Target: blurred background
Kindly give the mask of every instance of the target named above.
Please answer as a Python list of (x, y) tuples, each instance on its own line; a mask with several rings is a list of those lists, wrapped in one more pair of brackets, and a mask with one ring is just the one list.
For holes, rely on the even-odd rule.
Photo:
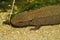
[[(14, 8), (14, 12), (20, 12), (32, 10), (46, 6), (51, 5), (60, 5), (60, 0), (15, 0)], [(6, 12), (6, 11), (11, 9), (12, 7), (13, 0), (0, 0), (0, 11)]]

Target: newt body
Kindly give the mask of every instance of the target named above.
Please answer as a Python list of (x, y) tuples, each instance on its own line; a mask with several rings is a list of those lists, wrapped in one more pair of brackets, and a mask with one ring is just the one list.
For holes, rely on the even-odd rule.
[(39, 9), (26, 12), (23, 12), (19, 14), (17, 14), (12, 18), (11, 23), (13, 25), (17, 27), (22, 27), (31, 26), (35, 26), (35, 29), (39, 29), (41, 25), (49, 25), (60, 24), (60, 6), (46, 6), (48, 7), (43, 7)]

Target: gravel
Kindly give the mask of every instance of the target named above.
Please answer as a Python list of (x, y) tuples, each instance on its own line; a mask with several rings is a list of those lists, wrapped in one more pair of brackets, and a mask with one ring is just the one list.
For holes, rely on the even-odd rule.
[(0, 40), (60, 40), (60, 24), (56, 25), (53, 25), (43, 26), (39, 29), (37, 30), (31, 30), (29, 29), (33, 27), (31, 26), (29, 26), (25, 28), (14, 28), (10, 25), (3, 24), (3, 21), (7, 19), (7, 15), (11, 12), (1, 12), (0, 15)]

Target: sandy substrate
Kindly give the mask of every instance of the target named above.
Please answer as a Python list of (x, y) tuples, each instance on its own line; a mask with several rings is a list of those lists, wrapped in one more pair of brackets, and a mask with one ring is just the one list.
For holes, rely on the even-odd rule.
[(60, 24), (56, 25), (52, 25), (51, 27), (51, 25), (47, 26), (42, 26), (40, 29), (36, 30), (31, 30), (31, 31), (29, 30), (33, 27), (31, 26), (32, 27), (22, 28), (13, 28), (12, 26), (3, 24), (3, 20), (5, 20), (7, 16), (8, 13), (9, 15), (9, 12), (5, 12), (7, 13), (0, 13), (0, 40), (60, 40)]

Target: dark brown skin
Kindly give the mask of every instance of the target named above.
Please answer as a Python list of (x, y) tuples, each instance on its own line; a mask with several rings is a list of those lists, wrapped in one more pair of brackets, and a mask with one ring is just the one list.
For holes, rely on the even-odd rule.
[(39, 29), (41, 27), (39, 26), (45, 25), (49, 25), (60, 24), (60, 6), (54, 6), (56, 5), (52, 6), (43, 7), (39, 9), (26, 12), (25, 12), (15, 15), (11, 21), (11, 24), (15, 26), (13, 27), (17, 26), (15, 27), (22, 27), (31, 26), (35, 26), (34, 30), (35, 29)]

